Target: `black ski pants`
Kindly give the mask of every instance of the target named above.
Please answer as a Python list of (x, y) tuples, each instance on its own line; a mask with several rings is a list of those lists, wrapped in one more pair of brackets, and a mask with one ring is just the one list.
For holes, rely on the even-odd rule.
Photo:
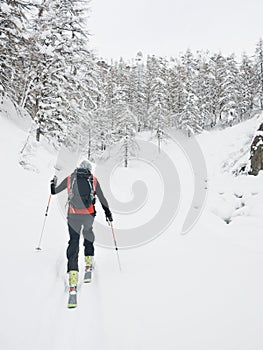
[(78, 263), (79, 249), (79, 244), (81, 233), (84, 238), (84, 256), (94, 256), (94, 239), (95, 239), (92, 227), (94, 220), (94, 215), (84, 214), (85, 215), (77, 214), (68, 214), (68, 226), (69, 234), (70, 238), (68, 243), (67, 254), (68, 263), (67, 267), (67, 271), (74, 270), (79, 271)]

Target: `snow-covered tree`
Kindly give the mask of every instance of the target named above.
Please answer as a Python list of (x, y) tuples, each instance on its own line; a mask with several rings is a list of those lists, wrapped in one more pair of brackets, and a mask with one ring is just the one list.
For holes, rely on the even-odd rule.
[(164, 136), (166, 128), (175, 127), (183, 129), (190, 133), (198, 132), (208, 125), (228, 125), (251, 116), (254, 109), (259, 108), (263, 109), (263, 40), (258, 41), (254, 58), (244, 55), (240, 66), (233, 55), (226, 57), (219, 53), (211, 55), (207, 52), (199, 52), (195, 56), (189, 49), (178, 58), (171, 58), (169, 62), (164, 57), (148, 56), (146, 62), (140, 51), (134, 59), (127, 62), (122, 58), (109, 64), (102, 59), (98, 60), (90, 49), (87, 21), (89, 9), (89, 0), (39, 0), (32, 2), (25, 0), (2, 0), (0, 7), (0, 95), (8, 94), (19, 107), (26, 110), (35, 122), (32, 132), (36, 131), (37, 140), (43, 133), (49, 138), (72, 148), (82, 148), (91, 160), (98, 156), (111, 144), (129, 140), (133, 141), (133, 136), (137, 131), (151, 130), (158, 141), (159, 147)]
[(209, 68), (209, 76), (210, 98), (210, 106), (209, 108), (211, 112), (211, 124), (216, 125), (218, 121), (222, 119), (222, 114), (225, 102), (226, 97), (224, 88), (226, 80), (226, 73), (225, 58), (220, 54), (215, 54), (210, 57)]
[(132, 112), (137, 116), (138, 120), (138, 131), (142, 131), (145, 127), (146, 123), (146, 97), (145, 74), (146, 69), (143, 60), (143, 54), (140, 52), (138, 52), (135, 59), (135, 63), (132, 68), (130, 76), (130, 80), (131, 100), (129, 106)]
[(88, 36), (86, 19), (88, 10), (87, 1), (43, 0), (31, 30), (32, 52), (27, 92), (23, 104), (30, 112), (39, 127), (40, 132), (56, 137), (60, 142), (64, 140), (67, 134), (74, 142), (74, 124), (80, 124), (81, 118), (91, 118), (91, 114), (97, 107), (97, 101), (99, 93), (97, 89), (97, 68), (94, 57), (88, 48)]
[(240, 117), (241, 121), (244, 117), (248, 118), (251, 114), (255, 106), (256, 97), (257, 93), (257, 86), (254, 66), (253, 62), (245, 53), (242, 58), (242, 61), (240, 66), (238, 79), (239, 83), (240, 99), (239, 98), (240, 113)]
[(232, 126), (234, 120), (239, 120), (241, 112), (240, 111), (240, 90), (238, 77), (239, 73), (238, 67), (234, 55), (232, 55), (228, 57), (227, 56), (225, 65), (226, 69), (226, 79), (223, 86), (224, 88), (224, 95), (225, 95), (223, 103), (222, 112), (224, 112), (225, 117), (224, 124)]
[(201, 131), (202, 121), (202, 116), (198, 109), (197, 86), (197, 68), (196, 61), (191, 51), (187, 49), (187, 51), (181, 58), (182, 65), (183, 69), (182, 81), (183, 85), (184, 97), (184, 102), (181, 113), (179, 115), (178, 121), (179, 127), (187, 132), (189, 136), (193, 133)]
[(258, 43), (256, 47), (255, 58), (255, 69), (257, 80), (257, 89), (259, 105), (262, 111), (263, 109), (263, 39), (261, 38)]
[(196, 67), (197, 71), (195, 88), (195, 92), (197, 99), (197, 104), (196, 102), (198, 113), (200, 116), (200, 125), (202, 128), (206, 127), (211, 124), (210, 94), (209, 75), (209, 58), (207, 54), (203, 52), (203, 54), (199, 53), (197, 58)]
[(135, 150), (137, 149), (137, 145), (135, 141), (135, 137), (138, 129), (138, 119), (130, 110), (125, 104), (120, 104), (115, 106), (114, 112), (115, 128), (113, 134), (115, 141), (121, 144), (122, 155), (124, 162), (124, 166), (127, 167), (128, 165), (128, 161), (130, 157), (135, 155)]
[(151, 131), (152, 129), (155, 133), (158, 130), (164, 130), (167, 126), (168, 107), (167, 102), (167, 63), (165, 59), (154, 57), (156, 56), (149, 56), (147, 60), (147, 84), (148, 106), (147, 110), (149, 120), (148, 120)]
[(30, 8), (29, 2), (21, 0), (19, 1), (14, 0), (10, 1), (6, 0), (2, 0), (0, 4), (0, 84), (2, 87), (2, 91), (12, 97), (14, 102), (18, 102), (18, 97), (23, 85), (20, 83), (23, 78), (22, 74), (26, 53), (27, 41), (25, 25), (27, 21), (27, 15)]

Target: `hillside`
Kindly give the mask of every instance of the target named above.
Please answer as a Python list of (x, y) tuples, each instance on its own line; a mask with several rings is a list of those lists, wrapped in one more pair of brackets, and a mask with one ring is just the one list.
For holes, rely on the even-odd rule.
[[(96, 245), (96, 267), (92, 284), (79, 286), (79, 304), (76, 310), (67, 310), (67, 282), (65, 253), (68, 237), (66, 222), (60, 203), (56, 198), (52, 198), (43, 238), (41, 252), (35, 251), (42, 227), (49, 193), (49, 182), (55, 172), (62, 181), (65, 170), (56, 171), (57, 154), (45, 141), (36, 147), (30, 157), (31, 171), (19, 166), (20, 152), (27, 138), (27, 132), (15, 118), (6, 113), (0, 116), (0, 158), (2, 170), (0, 177), (1, 187), (1, 229), (0, 261), (2, 265), (2, 276), (1, 298), (2, 302), (0, 348), (4, 350), (47, 350), (81, 348), (119, 350), (175, 350), (237, 350), (262, 350), (263, 283), (261, 277), (263, 261), (263, 236), (262, 232), (263, 188), (262, 173), (257, 177), (232, 175), (238, 165), (247, 159), (249, 145), (262, 117), (256, 118), (222, 131), (205, 132), (197, 137), (207, 165), (207, 197), (199, 220), (186, 235), (180, 234), (194, 193), (194, 179), (192, 169), (178, 145), (170, 141), (163, 145), (163, 150), (175, 164), (180, 182), (181, 200), (177, 215), (162, 234), (150, 242), (131, 249), (120, 249), (122, 272), (119, 271), (115, 250)], [(137, 160), (131, 163), (130, 170), (117, 169), (111, 179), (114, 194), (121, 202), (131, 198), (131, 186), (138, 172), (149, 190), (142, 218), (137, 212), (131, 218), (113, 211), (116, 230), (126, 225), (141, 225), (141, 219), (146, 215), (146, 221), (157, 213), (154, 185), (148, 165)], [(98, 224), (107, 228), (103, 214), (98, 205)], [(96, 225), (98, 241), (100, 233)], [(135, 224), (136, 214), (139, 220)]]

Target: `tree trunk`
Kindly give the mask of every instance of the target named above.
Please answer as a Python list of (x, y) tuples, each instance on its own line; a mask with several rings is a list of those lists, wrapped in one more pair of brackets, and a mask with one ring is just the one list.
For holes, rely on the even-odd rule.
[(127, 169), (128, 165), (128, 139), (126, 135), (125, 139), (124, 150), (124, 165)]
[(36, 131), (36, 141), (39, 142), (40, 142), (40, 137), (41, 131), (39, 126)]

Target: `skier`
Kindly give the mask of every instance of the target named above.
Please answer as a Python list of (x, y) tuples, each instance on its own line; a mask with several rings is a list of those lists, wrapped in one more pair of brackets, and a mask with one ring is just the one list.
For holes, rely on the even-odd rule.
[(74, 172), (62, 181), (60, 185), (57, 186), (57, 179), (55, 175), (51, 182), (51, 194), (54, 195), (66, 189), (68, 192), (68, 214), (67, 218), (68, 222), (68, 227), (70, 239), (68, 243), (67, 252), (67, 257), (68, 261), (67, 266), (67, 271), (69, 274), (69, 283), (71, 290), (76, 290), (78, 279), (78, 273), (79, 269), (78, 265), (79, 243), (81, 233), (83, 234), (84, 240), (84, 251), (86, 267), (85, 270), (84, 282), (90, 282), (91, 280), (92, 261), (94, 254), (94, 235), (92, 227), (96, 213), (95, 208), (95, 194), (98, 197), (108, 221), (113, 221), (111, 212), (107, 201), (103, 194), (101, 187), (96, 177), (91, 174), (92, 166), (90, 162), (84, 159)]

